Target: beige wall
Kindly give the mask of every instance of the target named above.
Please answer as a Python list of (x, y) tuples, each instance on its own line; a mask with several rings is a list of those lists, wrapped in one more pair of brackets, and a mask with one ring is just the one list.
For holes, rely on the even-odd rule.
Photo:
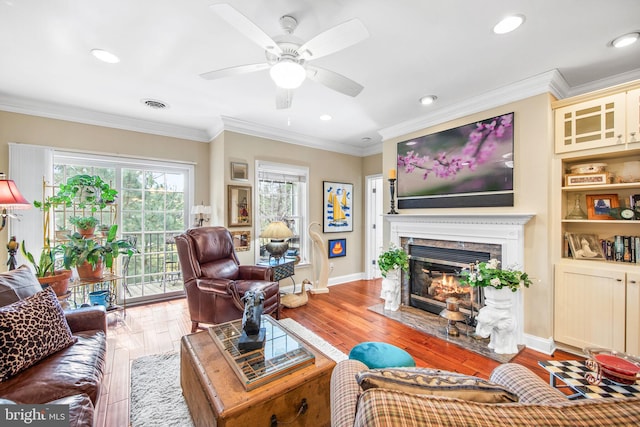
[[(8, 172), (8, 142), (47, 146), (104, 154), (112, 154), (154, 159), (191, 162), (195, 163), (195, 200), (209, 202), (210, 193), (209, 184), (209, 144), (187, 140), (103, 127), (0, 111), (0, 171)], [(9, 241), (6, 228), (0, 232), (0, 248), (4, 248), (5, 242)], [(7, 254), (5, 250), (0, 250), (0, 265), (5, 266)], [(33, 173), (41, 174), (40, 170)]]
[[(364, 270), (364, 176), (383, 172), (395, 167), (396, 143), (409, 138), (439, 131), (510, 111), (515, 111), (515, 207), (502, 208), (462, 209), (440, 209), (439, 212), (515, 212), (536, 214), (525, 228), (526, 242), (525, 269), (538, 280), (531, 288), (525, 291), (525, 332), (540, 337), (550, 337), (552, 333), (552, 269), (549, 250), (549, 181), (552, 153), (552, 123), (549, 95), (541, 95), (448, 122), (385, 142), (382, 154), (361, 158), (230, 132), (222, 133), (209, 144), (186, 140), (0, 111), (0, 171), (8, 171), (8, 141), (101, 153), (191, 162), (195, 163), (195, 198), (214, 205), (214, 215), (210, 224), (226, 225), (226, 185), (239, 183), (230, 179), (230, 161), (241, 161), (249, 164), (249, 185), (254, 185), (255, 159), (301, 165), (310, 167), (310, 221), (322, 222), (322, 202), (321, 191), (323, 179), (354, 183), (354, 232), (326, 234), (325, 239), (347, 237), (347, 257), (334, 259), (334, 270), (329, 274), (331, 278), (359, 273)], [(252, 228), (252, 251), (240, 254), (242, 263), (253, 263), (256, 232)], [(296, 283), (311, 276), (311, 268), (297, 268)], [(0, 266), (6, 262), (6, 251), (0, 251)], [(4, 229), (0, 234), (0, 243), (9, 240)], [(425, 210), (404, 210), (402, 213), (419, 213)], [(388, 206), (388, 195), (385, 191), (384, 206)]]
[[(317, 222), (322, 224), (322, 181), (329, 180), (354, 184), (355, 196), (353, 210), (354, 228), (353, 232), (324, 234), (323, 239), (347, 238), (347, 256), (330, 260), (335, 268), (330, 272), (329, 279), (363, 272), (363, 228), (364, 217), (363, 206), (363, 170), (361, 157), (342, 154), (231, 132), (224, 132), (224, 149), (225, 165), (224, 180), (226, 185), (237, 185), (242, 183), (230, 180), (230, 161), (247, 162), (249, 166), (249, 181), (245, 184), (254, 187), (255, 179), (255, 160), (285, 163), (308, 167), (310, 176), (309, 189), (310, 194), (308, 223)], [(238, 253), (242, 263), (252, 263), (255, 259), (255, 248), (257, 241), (255, 224), (251, 229), (252, 239), (251, 251)], [(299, 284), (304, 278), (313, 279), (311, 266), (298, 266), (296, 270), (295, 281)], [(316, 266), (316, 275), (320, 272)]]
[[(497, 212), (518, 213), (531, 213), (535, 215), (525, 227), (525, 269), (534, 279), (534, 285), (524, 291), (525, 316), (524, 332), (544, 339), (552, 337), (553, 289), (553, 267), (550, 261), (550, 251), (549, 216), (551, 160), (553, 155), (553, 124), (551, 110), (551, 96), (544, 94), (448, 122), (426, 129), (386, 141), (383, 148), (383, 170), (388, 170), (396, 167), (396, 144), (401, 141), (470, 123), (479, 120), (514, 111), (515, 168), (514, 185), (514, 207), (490, 208), (425, 209), (406, 209), (399, 212), (419, 214), (427, 211), (441, 213), (467, 213), (472, 212), (493, 213)], [(385, 223), (385, 235), (388, 241), (388, 223)], [(385, 207), (389, 203), (387, 194), (385, 194)]]

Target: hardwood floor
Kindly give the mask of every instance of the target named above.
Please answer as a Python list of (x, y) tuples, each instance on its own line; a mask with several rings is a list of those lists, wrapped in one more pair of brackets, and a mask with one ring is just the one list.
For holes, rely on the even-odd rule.
[[(438, 368), (488, 378), (491, 372), (500, 363), (461, 348), (456, 345), (422, 333), (404, 325), (368, 310), (369, 306), (380, 303), (380, 280), (368, 281), (358, 281), (330, 287), (329, 294), (310, 295), (308, 304), (299, 308), (282, 310), (282, 318), (291, 318), (313, 331), (345, 353), (361, 341), (384, 341), (407, 350), (414, 358), (419, 366)], [(125, 320), (118, 320), (116, 314), (109, 315), (107, 366), (98, 411), (96, 426), (116, 427), (129, 425), (130, 368), (131, 361), (141, 356), (179, 350), (181, 336), (190, 333), (190, 322), (185, 298), (161, 303), (129, 308)], [(512, 361), (525, 365), (547, 381), (549, 375), (536, 364), (540, 360), (555, 360), (576, 359), (575, 355), (558, 351), (552, 357), (526, 348)]]

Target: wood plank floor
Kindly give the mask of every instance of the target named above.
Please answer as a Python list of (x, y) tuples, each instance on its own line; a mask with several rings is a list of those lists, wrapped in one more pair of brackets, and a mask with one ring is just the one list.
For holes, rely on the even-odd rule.
[[(488, 378), (492, 370), (499, 363), (461, 348), (456, 345), (422, 333), (368, 310), (369, 306), (380, 303), (380, 280), (368, 281), (357, 281), (330, 287), (329, 294), (310, 295), (308, 304), (299, 308), (282, 310), (282, 318), (289, 317), (313, 331), (345, 353), (361, 341), (384, 341), (405, 349), (413, 356), (419, 366), (438, 368)], [(185, 298), (171, 301), (129, 308), (125, 320), (118, 319), (117, 313), (109, 315), (107, 366), (98, 411), (96, 426), (117, 427), (129, 425), (130, 363), (140, 356), (179, 350), (180, 337), (190, 332), (190, 322)], [(558, 351), (552, 357), (526, 348), (512, 361), (527, 366), (547, 381), (549, 375), (536, 364), (540, 360), (555, 360), (576, 359), (575, 355)]]

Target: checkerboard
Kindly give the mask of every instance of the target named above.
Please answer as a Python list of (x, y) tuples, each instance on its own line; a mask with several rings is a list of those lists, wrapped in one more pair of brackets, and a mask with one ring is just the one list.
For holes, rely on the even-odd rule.
[(607, 379), (603, 379), (600, 385), (591, 385), (585, 377), (585, 374), (594, 371), (589, 370), (582, 361), (570, 360), (564, 361), (541, 361), (537, 363), (550, 373), (550, 383), (553, 383), (554, 378), (560, 380), (579, 394), (579, 398), (599, 399), (600, 398), (636, 397), (640, 396), (640, 385), (621, 385), (613, 382)]

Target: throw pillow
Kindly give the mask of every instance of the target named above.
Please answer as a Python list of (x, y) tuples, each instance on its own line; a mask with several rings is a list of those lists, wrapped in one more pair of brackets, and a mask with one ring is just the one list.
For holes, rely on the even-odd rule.
[(518, 396), (499, 385), (480, 378), (444, 371), (424, 368), (410, 369), (383, 369), (364, 371), (357, 374), (356, 378), (362, 389), (366, 390), (370, 388), (382, 388), (395, 390), (413, 394), (442, 396), (483, 403), (509, 403), (518, 401)]
[(414, 359), (408, 352), (400, 348), (390, 344), (382, 342), (362, 342), (353, 347), (349, 354), (349, 359), (361, 361), (370, 369), (396, 367), (412, 367), (416, 366)]
[(0, 273), (0, 307), (10, 304), (40, 292), (42, 288), (34, 274), (27, 265), (22, 265), (16, 269), (6, 272)]
[(48, 356), (75, 343), (78, 339), (73, 336), (64, 316), (63, 311), (52, 288), (48, 288), (31, 296), (4, 307), (0, 307), (0, 382), (5, 380), (38, 362)]

